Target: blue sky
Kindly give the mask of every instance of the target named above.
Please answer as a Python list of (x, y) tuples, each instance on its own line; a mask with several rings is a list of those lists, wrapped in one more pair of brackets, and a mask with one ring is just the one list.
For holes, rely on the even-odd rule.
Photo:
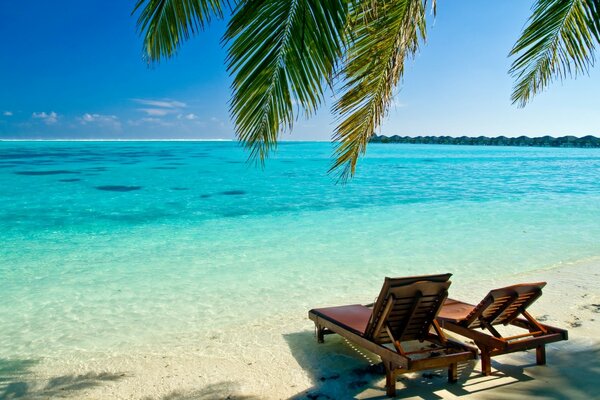
[[(220, 38), (225, 28), (225, 22), (214, 22), (209, 30), (188, 42), (175, 58), (150, 67), (142, 60), (141, 39), (136, 31), (135, 18), (129, 15), (135, 1), (63, 0), (58, 3), (39, 0), (0, 2), (0, 37), (5, 38), (0, 63), (0, 138), (101, 138), (105, 139), (140, 138), (233, 138), (233, 127), (228, 112), (230, 79), (224, 67), (225, 52), (220, 45)], [(416, 58), (408, 63), (405, 78), (381, 132), (388, 135), (507, 135), (600, 135), (600, 115), (597, 111), (600, 89), (600, 67), (594, 68), (589, 76), (554, 84), (523, 110), (510, 104), (511, 80), (507, 73), (511, 61), (506, 56), (528, 18), (532, 1), (510, 0), (495, 2), (476, 0), (438, 0), (438, 16), (430, 23), (427, 43)], [(283, 139), (306, 140), (328, 140), (335, 126), (328, 109), (335, 96), (330, 95), (322, 111), (309, 120), (300, 119), (291, 134), (284, 135)]]

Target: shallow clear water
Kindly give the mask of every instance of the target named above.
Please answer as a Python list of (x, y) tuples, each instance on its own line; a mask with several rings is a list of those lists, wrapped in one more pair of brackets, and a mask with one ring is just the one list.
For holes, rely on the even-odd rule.
[(176, 341), (251, 323), (278, 325), (286, 318), (303, 318), (308, 308), (348, 301), (371, 301), (384, 276), (453, 272), (455, 282), (512, 275), (600, 256), (600, 151), (596, 149), (562, 149), (400, 145), (371, 145), (355, 179), (343, 187), (327, 174), (332, 146), (324, 143), (283, 143), (264, 170), (245, 164), (246, 153), (232, 142), (70, 142), (0, 142), (0, 347), (5, 357), (63, 357), (74, 354), (113, 353), (171, 345)]

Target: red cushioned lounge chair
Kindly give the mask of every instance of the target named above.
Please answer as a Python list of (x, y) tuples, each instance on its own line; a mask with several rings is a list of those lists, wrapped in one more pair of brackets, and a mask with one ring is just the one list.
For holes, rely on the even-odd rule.
[[(471, 304), (447, 298), (437, 317), (437, 321), (443, 328), (469, 338), (475, 342), (481, 351), (482, 371), (484, 375), (491, 375), (491, 357), (502, 354), (531, 349), (536, 349), (536, 360), (538, 365), (546, 364), (545, 344), (568, 339), (568, 331), (542, 324), (525, 310), (542, 295), (542, 288), (546, 285), (545, 281), (540, 283), (521, 284), (493, 290), (476, 306)], [(508, 324), (527, 330), (527, 333), (508, 336), (502, 336), (495, 327)], [(484, 333), (486, 329), (490, 334)]]
[[(399, 278), (386, 278), (376, 302), (372, 306), (350, 305), (309, 310), (309, 318), (315, 322), (318, 342), (322, 343), (326, 334), (337, 333), (351, 342), (376, 354), (382, 359), (386, 372), (386, 387), (388, 396), (394, 396), (396, 391), (396, 376), (403, 373), (448, 367), (448, 382), (456, 382), (458, 363), (476, 358), (476, 349), (446, 338), (435, 319), (440, 308), (447, 296), (447, 290), (450, 285), (450, 274)], [(412, 351), (405, 350), (405, 344), (410, 341), (428, 342), (428, 346)]]

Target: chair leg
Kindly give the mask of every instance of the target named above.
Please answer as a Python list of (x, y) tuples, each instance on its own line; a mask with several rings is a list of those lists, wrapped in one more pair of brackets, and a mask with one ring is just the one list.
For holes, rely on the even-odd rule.
[(481, 348), (481, 361), (482, 373), (485, 377), (491, 375), (491, 358), (490, 354), (488, 350), (484, 348)]
[(394, 372), (393, 367), (384, 362), (384, 364), (386, 372), (386, 395), (390, 397), (395, 397), (396, 395), (396, 380)]
[(318, 325), (316, 325), (317, 342), (320, 343), (324, 343), (324, 328)]
[(546, 363), (546, 356), (545, 345), (538, 345), (536, 349), (536, 361), (537, 365), (545, 365)]
[(448, 382), (451, 383), (456, 383), (458, 379), (458, 364), (456, 363), (452, 363), (454, 364), (450, 364), (448, 368)]

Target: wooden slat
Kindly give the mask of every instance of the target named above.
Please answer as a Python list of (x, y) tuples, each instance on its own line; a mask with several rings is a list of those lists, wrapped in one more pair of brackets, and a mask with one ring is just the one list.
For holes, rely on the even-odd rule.
[[(567, 330), (548, 325), (542, 324), (538, 322), (548, 333), (557, 333), (561, 335), (563, 340), (568, 340), (568, 332)], [(512, 321), (511, 324), (512, 325), (526, 329), (529, 329), (530, 326), (526, 320), (518, 318)]]
[(524, 338), (527, 337), (533, 337), (538, 336), (544, 334), (544, 332), (540, 331), (534, 331), (536, 332), (531, 332), (515, 335), (504, 337), (504, 340), (511, 341)]
[(544, 335), (512, 342), (504, 349), (498, 349), (491, 352), (492, 356), (526, 350), (535, 348), (540, 345), (560, 341), (565, 340), (562, 334), (558, 333), (551, 333)]
[(490, 348), (495, 348), (502, 349), (506, 348), (507, 344), (506, 342), (502, 340), (470, 328), (466, 328), (461, 325), (456, 324), (446, 321), (440, 321), (442, 328), (457, 333), (461, 335), (469, 338), (475, 341), (479, 346), (483, 345)]
[(485, 318), (481, 318), (486, 320), (491, 325), (493, 325), (495, 320), (509, 307), (512, 302), (518, 298), (518, 294), (516, 292), (512, 295), (512, 299), (497, 301), (495, 298), (495, 302), (497, 305), (493, 312), (484, 313)]
[(479, 317), (486, 308), (493, 303), (493, 298), (488, 294), (469, 314), (461, 324), (464, 324), (465, 327), (479, 326)]
[(437, 357), (420, 359), (416, 360), (410, 360), (408, 368), (414, 370), (433, 369), (447, 366), (453, 363), (464, 362), (473, 359), (474, 357), (473, 353), (469, 351), (465, 351), (457, 353), (452, 354), (448, 354), (441, 356)]
[(423, 296), (421, 291), (417, 291), (414, 297), (413, 302), (414, 302), (411, 308), (407, 313), (407, 317), (402, 321), (398, 327), (394, 329), (396, 335), (396, 339), (402, 341), (405, 335), (405, 331), (411, 322), (411, 320), (420, 303)]
[(395, 298), (393, 294), (390, 294), (388, 297), (387, 302), (382, 312), (377, 321), (372, 333), (369, 334), (369, 336), (374, 337), (379, 337), (380, 332), (381, 332), (383, 327), (390, 312), (391, 311), (395, 301)]
[(336, 324), (313, 314), (314, 318), (313, 320), (319, 325), (332, 331), (379, 356), (385, 361), (391, 362), (396, 365), (406, 368), (408, 367), (408, 359), (402, 356), (398, 353), (384, 346), (367, 339), (352, 332)]

